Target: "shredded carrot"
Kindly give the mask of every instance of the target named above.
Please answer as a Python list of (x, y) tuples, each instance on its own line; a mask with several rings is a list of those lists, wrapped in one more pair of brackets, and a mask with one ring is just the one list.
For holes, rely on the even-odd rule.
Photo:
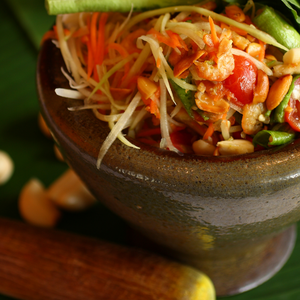
[(154, 101), (152, 100), (150, 104), (150, 113), (156, 116), (156, 118), (160, 119), (160, 112), (158, 107), (156, 101)]
[(136, 39), (141, 36), (145, 34), (146, 34), (146, 30), (145, 30), (141, 28), (129, 34), (122, 40), (121, 45), (127, 50), (129, 54), (135, 53), (139, 53), (142, 51), (136, 47)]
[(124, 73), (120, 70), (119, 70), (111, 77), (112, 79), (111, 83), (110, 81), (110, 86), (112, 87), (116, 87), (116, 88), (120, 86), (120, 83), (124, 75)]
[(92, 53), (94, 58), (96, 58), (97, 48), (97, 21), (99, 14), (99, 12), (94, 12), (92, 16), (90, 26), (90, 35), (91, 47)]
[(203, 137), (203, 140), (206, 140), (213, 135), (214, 131), (214, 128), (213, 123), (209, 123), (209, 125)]
[(259, 61), (263, 62), (265, 55), (265, 43), (260, 40), (259, 39), (259, 43), (261, 47), (259, 54)]
[[(92, 75), (94, 68), (94, 58), (93, 56), (91, 42), (90, 35), (89, 33), (87, 34), (82, 36), (81, 38), (81, 42), (86, 45), (87, 51), (86, 65), (87, 71), (87, 79), (89, 79)], [(88, 16), (86, 21), (87, 25), (87, 29), (91, 27), (90, 23), (91, 24), (90, 16)]]
[(105, 35), (105, 25), (107, 21), (108, 17), (108, 13), (104, 12), (103, 12), (100, 17), (98, 32), (97, 43), (96, 56), (95, 63), (101, 65), (103, 61), (104, 57), (104, 53)]
[(179, 38), (179, 35), (175, 33), (171, 32), (167, 30), (166, 32), (168, 35), (168, 37), (167, 37), (158, 31), (153, 28), (152, 28), (146, 33), (152, 35), (161, 43), (163, 43), (171, 47), (172, 48), (181, 48), (185, 47), (180, 43), (178, 36)]
[(93, 13), (92, 16), (90, 24), (90, 35), (91, 51), (93, 59), (93, 75), (94, 79), (98, 82), (99, 80), (99, 76), (97, 70), (98, 61), (97, 63), (96, 60), (98, 59), (97, 54), (97, 29), (98, 31), (97, 25), (99, 14), (99, 12), (95, 12), (97, 13)]
[(170, 30), (166, 30), (166, 32), (170, 38), (170, 39), (174, 41), (174, 43), (178, 45), (177, 47), (179, 48), (183, 48), (184, 50), (188, 51), (188, 47), (184, 41), (180, 36), (179, 34), (175, 33), (174, 32)]
[(158, 106), (157, 103), (156, 99), (159, 99), (160, 95), (160, 88), (158, 88), (154, 94), (154, 95), (147, 99), (142, 99), (146, 107), (145, 109), (152, 114), (158, 119), (160, 119), (160, 111)]
[(89, 30), (87, 26), (83, 26), (85, 27), (80, 27), (79, 29), (72, 33), (72, 37), (77, 38), (82, 36), (85, 35), (89, 34)]
[(81, 39), (82, 43), (86, 44), (87, 50), (87, 74), (88, 80), (91, 76), (94, 68), (94, 61), (93, 57), (92, 50), (91, 42), (89, 36), (83, 36)]
[(83, 65), (86, 65), (86, 62), (84, 58), (82, 48), (82, 44), (80, 39), (76, 39), (75, 43), (76, 51), (77, 55), (79, 59)]
[(119, 100), (117, 101), (123, 100), (128, 96), (129, 96), (132, 91), (131, 89), (126, 89), (110, 87), (110, 90), (111, 94), (115, 100)]
[(211, 35), (212, 41), (215, 47), (218, 47), (219, 43), (219, 38), (218, 38), (215, 26), (213, 19), (209, 16), (209, 22), (211, 30)]
[[(111, 49), (115, 50), (124, 58), (128, 57), (129, 55), (129, 54), (125, 48), (120, 44), (116, 43), (109, 43), (106, 49), (107, 51)], [(124, 65), (124, 75), (122, 79), (123, 80), (125, 79), (130, 70), (130, 64), (129, 62)]]
[(122, 81), (121, 86), (122, 88), (126, 88), (133, 89), (136, 87), (137, 83), (137, 79), (145, 70), (148, 66), (149, 65), (148, 62), (145, 62), (137, 73), (136, 73), (130, 78), (126, 78), (126, 80)]
[(231, 30), (242, 36), (247, 36), (248, 32), (244, 30), (234, 26), (230, 25), (229, 29), (230, 27), (230, 31)]
[(112, 49), (113, 49), (119, 52), (120, 55), (124, 58), (128, 56), (129, 56), (129, 54), (125, 48), (120, 44), (116, 43), (109, 43), (107, 46), (107, 50)]

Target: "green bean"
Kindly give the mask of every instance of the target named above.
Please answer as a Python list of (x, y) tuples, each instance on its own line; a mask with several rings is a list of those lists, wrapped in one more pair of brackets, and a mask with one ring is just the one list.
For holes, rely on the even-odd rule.
[(300, 48), (300, 36), (296, 29), (292, 26), (278, 13), (271, 7), (266, 6), (261, 10), (261, 13), (253, 19), (253, 23), (260, 29), (274, 37), (279, 43), (283, 45), (289, 49), (296, 48)]
[(291, 142), (295, 139), (296, 133), (287, 123), (282, 123), (284, 124), (277, 124), (271, 129), (273, 130), (263, 130), (259, 132), (254, 136), (253, 141), (254, 146), (260, 145), (266, 148), (268, 148), (272, 146), (278, 146), (286, 144)]

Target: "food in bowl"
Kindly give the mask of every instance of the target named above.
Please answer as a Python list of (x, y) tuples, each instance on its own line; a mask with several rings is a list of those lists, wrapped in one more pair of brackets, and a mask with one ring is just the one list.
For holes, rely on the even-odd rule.
[[(249, 153), (266, 148), (284, 145), (293, 141), (300, 130), (299, 112), (300, 82), (299, 76), (300, 70), (300, 36), (296, 30), (272, 8), (248, 1), (244, 7), (234, 4), (226, 6), (220, 12), (215, 2), (204, 2), (194, 6), (174, 6), (138, 13), (132, 11), (127, 14), (116, 12), (87, 12), (58, 15), (53, 29), (44, 38), (52, 38), (60, 49), (67, 69), (61, 70), (69, 81), (71, 89), (56, 88), (56, 94), (64, 97), (84, 100), (82, 105), (70, 107), (70, 111), (90, 109), (99, 120), (107, 123), (111, 130), (100, 149), (97, 164), (98, 169), (104, 156), (111, 145), (117, 138), (130, 147), (138, 148), (129, 137), (154, 146), (173, 151), (179, 154), (194, 153), (200, 155), (236, 155)], [(269, 33), (274, 33), (275, 38)]]

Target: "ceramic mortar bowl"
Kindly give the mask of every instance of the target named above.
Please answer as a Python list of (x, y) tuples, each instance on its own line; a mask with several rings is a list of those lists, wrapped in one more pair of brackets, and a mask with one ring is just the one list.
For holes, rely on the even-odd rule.
[(100, 169), (96, 169), (96, 159), (101, 145), (109, 132), (108, 126), (95, 119), (91, 111), (70, 112), (66, 108), (82, 103), (56, 96), (54, 90), (58, 87), (69, 88), (68, 83), (61, 72), (63, 62), (58, 49), (49, 41), (45, 43), (40, 52), (37, 70), (37, 84), (41, 111), (68, 163), (78, 174), (97, 198), (115, 213), (125, 219), (131, 226), (156, 243), (170, 256), (199, 268), (212, 278), (219, 296), (236, 294), (255, 287), (268, 279), (281, 268), (288, 258), (293, 248), (296, 235), (294, 225), (300, 218), (300, 144), (298, 140), (282, 149), (261, 151), (253, 154), (230, 157), (205, 157), (193, 155), (179, 156), (175, 153), (158, 149), (135, 142), (142, 149), (138, 150), (130, 148), (117, 141), (113, 144), (104, 159)]

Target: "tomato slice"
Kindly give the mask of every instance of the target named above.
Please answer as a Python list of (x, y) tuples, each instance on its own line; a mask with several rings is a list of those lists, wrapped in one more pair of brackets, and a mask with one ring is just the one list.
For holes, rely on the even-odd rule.
[(300, 132), (300, 101), (290, 98), (289, 103), (289, 105), (290, 109), (285, 111), (285, 121), (296, 131)]
[(253, 95), (257, 77), (257, 68), (253, 62), (246, 58), (242, 56), (238, 56), (234, 55), (235, 67), (232, 73), (228, 78), (224, 80), (224, 86), (233, 94), (235, 98), (231, 99), (230, 101), (237, 105), (241, 107), (253, 101)]
[[(293, 98), (293, 92), (289, 100), (288, 106), (285, 110), (284, 118), (287, 123), (296, 131), (300, 132), (300, 100)], [(300, 87), (300, 78), (298, 78), (294, 83), (294, 89), (300, 90), (299, 85)]]

